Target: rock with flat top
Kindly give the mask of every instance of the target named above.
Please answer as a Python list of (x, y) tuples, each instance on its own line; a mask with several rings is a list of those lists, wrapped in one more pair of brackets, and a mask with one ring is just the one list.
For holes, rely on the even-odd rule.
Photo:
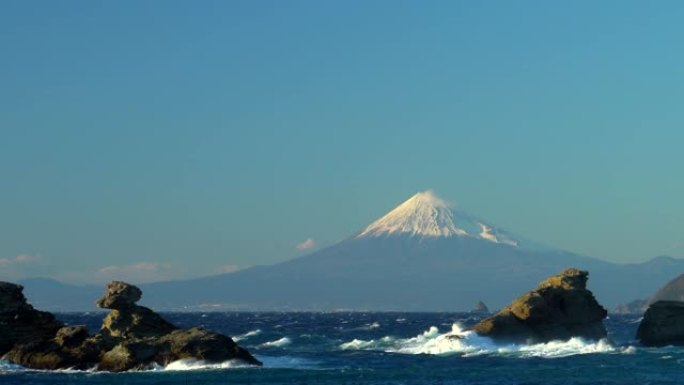
[(139, 301), (142, 296), (142, 292), (138, 287), (121, 281), (112, 281), (107, 285), (105, 293), (103, 297), (99, 299), (96, 303), (98, 307), (108, 309), (125, 309), (134, 306)]

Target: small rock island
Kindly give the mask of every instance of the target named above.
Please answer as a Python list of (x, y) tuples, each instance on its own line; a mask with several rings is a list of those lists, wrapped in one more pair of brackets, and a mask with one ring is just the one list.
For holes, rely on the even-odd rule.
[(586, 287), (589, 272), (571, 268), (541, 282), (537, 289), (522, 295), (496, 314), (481, 321), (470, 328), (480, 335), (508, 342), (547, 342), (553, 340), (567, 340), (573, 337), (581, 337), (591, 339), (605, 338), (607, 334), (602, 321), (607, 315), (607, 311), (597, 301)]
[(478, 315), (483, 315), (490, 314), (490, 310), (489, 309), (483, 301), (479, 301), (476, 305), (470, 312), (470, 313)]
[(117, 372), (150, 367), (154, 365), (165, 365), (181, 359), (195, 359), (210, 362), (222, 362), (230, 360), (238, 360), (251, 365), (262, 365), (259, 361), (229, 337), (200, 328), (180, 329), (167, 321), (150, 309), (136, 304), (142, 295), (141, 289), (119, 280), (107, 284), (105, 295), (97, 303), (98, 307), (110, 309), (99, 332), (91, 336), (85, 326), (66, 326), (49, 313), (36, 310), (28, 303), (24, 295), (22, 286), (6, 282), (0, 282), (0, 356), (10, 362), (30, 368), (51, 370), (69, 368)]

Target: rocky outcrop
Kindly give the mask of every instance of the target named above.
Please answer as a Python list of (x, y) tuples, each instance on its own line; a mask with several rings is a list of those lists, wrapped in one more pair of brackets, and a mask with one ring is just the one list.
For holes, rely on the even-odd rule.
[(120, 281), (113, 281), (107, 285), (106, 294), (96, 302), (97, 306), (101, 308), (112, 309), (103, 320), (101, 332), (107, 336), (123, 338), (136, 338), (159, 337), (170, 333), (177, 329), (176, 327), (148, 308), (137, 305), (136, 302), (141, 298), (142, 294), (139, 288)]
[(125, 309), (137, 306), (136, 303), (142, 298), (142, 291), (137, 287), (121, 281), (111, 281), (106, 287), (106, 291), (102, 298), (96, 301), (96, 305), (101, 308), (108, 309)]
[[(6, 347), (1, 353), (10, 362), (36, 369), (52, 369), (69, 368), (117, 371), (145, 368), (155, 364), (162, 366), (174, 361), (190, 358), (210, 362), (221, 362), (229, 360), (239, 360), (251, 365), (262, 365), (257, 359), (226, 336), (199, 328), (179, 329), (148, 308), (136, 304), (143, 294), (137, 287), (117, 280), (108, 285), (105, 295), (97, 302), (98, 306), (112, 310), (104, 319), (102, 327), (97, 334), (90, 336), (85, 326), (62, 326), (51, 314), (37, 311), (27, 304), (19, 286), (10, 284), (0, 285), (0, 340)], [(13, 321), (15, 314), (21, 320), (33, 320), (22, 325)]]
[(593, 295), (586, 287), (588, 272), (572, 268), (564, 271), (540, 283), (538, 288), (519, 297), (509, 305), (493, 316), (485, 319), (470, 328), (483, 336), (487, 336), (495, 339), (513, 342), (545, 342), (553, 340), (565, 340), (575, 337), (582, 337), (592, 339), (598, 339), (606, 337), (606, 329), (601, 321), (607, 316), (607, 312), (596, 300)]
[(637, 339), (643, 344), (649, 346), (680, 345), (684, 345), (684, 302), (676, 301), (659, 301), (650, 305), (645, 313), (637, 331)]
[(4, 282), (0, 282), (0, 358), (14, 346), (19, 343), (29, 343), (52, 338), (63, 325), (61, 322), (57, 321), (53, 315), (49, 313), (36, 310), (28, 304), (23, 294), (23, 287), (12, 283)]

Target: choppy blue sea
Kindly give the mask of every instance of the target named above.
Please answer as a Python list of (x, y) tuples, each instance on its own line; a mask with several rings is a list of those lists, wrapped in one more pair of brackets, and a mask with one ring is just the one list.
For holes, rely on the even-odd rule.
[[(118, 385), (153, 384), (388, 384), (684, 384), (684, 347), (644, 348), (633, 341), (639, 317), (611, 315), (606, 322), (610, 338), (605, 341), (586, 341), (581, 339), (533, 345), (502, 345), (463, 331), (464, 327), (477, 321), (478, 317), (460, 313), (338, 313), (170, 313), (163, 316), (181, 327), (200, 326), (232, 336), (264, 362), (264, 368), (244, 367), (231, 362), (211, 366), (201, 362), (176, 362), (164, 368), (118, 374), (74, 371), (45, 372), (28, 370), (0, 361), (0, 384), (114, 384)], [(59, 318), (70, 324), (86, 324), (95, 332), (104, 314), (58, 314)], [(449, 333), (461, 335), (462, 339), (449, 339), (444, 336)]]

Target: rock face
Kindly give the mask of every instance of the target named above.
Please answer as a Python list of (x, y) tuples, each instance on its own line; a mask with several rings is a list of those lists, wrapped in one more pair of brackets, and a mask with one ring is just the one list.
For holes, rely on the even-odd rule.
[(139, 301), (142, 296), (142, 291), (137, 287), (121, 281), (112, 281), (107, 285), (105, 294), (102, 298), (96, 301), (96, 305), (101, 308), (110, 309), (124, 309), (136, 306), (136, 302)]
[(643, 344), (649, 346), (680, 345), (684, 345), (684, 302), (676, 301), (659, 301), (650, 305), (645, 313), (637, 331), (637, 339)]
[(135, 338), (158, 337), (168, 334), (177, 329), (176, 327), (168, 322), (148, 308), (136, 305), (136, 302), (141, 298), (142, 294), (139, 288), (120, 281), (113, 281), (107, 285), (106, 291), (104, 296), (96, 302), (97, 306), (102, 308), (111, 309), (113, 310), (104, 318), (101, 333), (111, 337), (128, 338)]
[(601, 321), (607, 316), (607, 312), (596, 300), (593, 295), (586, 287), (588, 272), (572, 268), (564, 271), (540, 283), (538, 288), (519, 297), (509, 305), (493, 316), (481, 321), (471, 328), (479, 334), (500, 340), (515, 342), (547, 342), (553, 340), (565, 340), (575, 337), (582, 337), (592, 339), (598, 339), (606, 337), (606, 329)]
[(31, 305), (27, 304), (26, 299), (23, 294), (23, 287), (19, 285), (6, 282), (0, 282), (0, 358), (18, 343), (28, 343), (41, 340), (52, 337), (64, 325), (56, 320), (52, 314), (45, 312), (35, 310)]
[(102, 327), (97, 334), (90, 336), (85, 326), (64, 326), (48, 313), (36, 311), (26, 303), (21, 286), (0, 282), (0, 354), (10, 362), (36, 369), (52, 369), (69, 368), (120, 371), (149, 367), (154, 364), (165, 365), (176, 360), (190, 358), (212, 362), (221, 362), (229, 360), (239, 360), (251, 365), (262, 365), (259, 361), (228, 337), (199, 328), (179, 329), (148, 308), (135, 304), (142, 296), (140, 289), (124, 282), (114, 281), (109, 284), (105, 294), (97, 303), (99, 307), (111, 309), (110, 313), (104, 318)]

